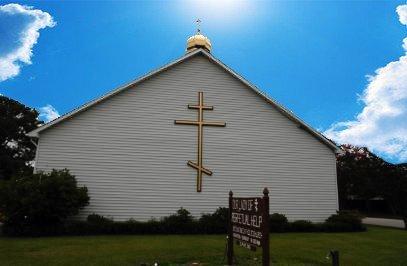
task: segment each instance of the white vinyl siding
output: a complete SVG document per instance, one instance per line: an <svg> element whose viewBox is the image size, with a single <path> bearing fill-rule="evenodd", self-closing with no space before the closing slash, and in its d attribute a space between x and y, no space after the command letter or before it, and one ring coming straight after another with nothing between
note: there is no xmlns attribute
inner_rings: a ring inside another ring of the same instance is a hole
<svg viewBox="0 0 407 266"><path fill-rule="evenodd" d="M335 156L331 149L283 115L243 83L203 56L197 55L84 111L44 131L39 134L39 149L36 160L36 170L45 170L68 168L77 177L80 183L88 187L91 199L90 205L81 212L80 219L92 213L111 217L118 221L127 219L146 220L171 214L181 207L188 209L195 216L214 211L218 207L227 205L228 192L231 188L237 196L261 196L262 189L267 186L270 190L270 212L285 213L290 220L307 219L314 221L322 221L337 210L337 194ZM196 161L197 145L197 126L175 125L174 119L196 119L197 111L188 109L187 104L196 104L199 91L203 91L205 104L214 106L214 111L204 111L204 119L209 121L226 121L226 127L204 127L204 166L213 171L213 176L203 175L202 193L196 192L196 171L185 164L189 160Z"/></svg>

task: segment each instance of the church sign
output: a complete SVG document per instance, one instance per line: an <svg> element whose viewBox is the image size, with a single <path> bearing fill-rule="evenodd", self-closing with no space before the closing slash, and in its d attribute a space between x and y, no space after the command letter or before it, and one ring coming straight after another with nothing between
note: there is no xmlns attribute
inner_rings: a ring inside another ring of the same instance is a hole
<svg viewBox="0 0 407 266"><path fill-rule="evenodd" d="M198 111L197 116L197 120L193 121L189 120L174 120L175 124L188 125L193 125L197 126L197 162L189 161L188 160L187 165L197 170L197 192L202 192L202 174L204 173L210 176L212 175L212 171L208 169L203 166L203 126L212 126L223 127L227 124L224 122L212 122L204 121L203 114L203 110L214 110L213 106L204 105L203 92L198 92L198 104L193 105L189 104L188 107L190 109L194 109Z"/></svg>
<svg viewBox="0 0 407 266"><path fill-rule="evenodd" d="M263 197L243 198L233 197L233 192L230 190L229 197L229 215L228 238L228 264L233 265L233 242L235 241L237 245L255 251L257 247L261 247L263 251L263 265L269 265L269 201L268 190L266 187L263 191Z"/></svg>

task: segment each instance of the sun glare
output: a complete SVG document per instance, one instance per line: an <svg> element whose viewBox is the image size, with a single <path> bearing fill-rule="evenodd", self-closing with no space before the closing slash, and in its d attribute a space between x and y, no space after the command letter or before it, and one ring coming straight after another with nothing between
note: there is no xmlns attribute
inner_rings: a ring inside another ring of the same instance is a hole
<svg viewBox="0 0 407 266"><path fill-rule="evenodd" d="M253 10L253 5L249 1L237 0L212 0L200 1L186 0L182 2L182 8L187 14L196 18L200 18L206 24L217 24L222 23L223 26L226 26L242 22L245 18L249 17Z"/></svg>

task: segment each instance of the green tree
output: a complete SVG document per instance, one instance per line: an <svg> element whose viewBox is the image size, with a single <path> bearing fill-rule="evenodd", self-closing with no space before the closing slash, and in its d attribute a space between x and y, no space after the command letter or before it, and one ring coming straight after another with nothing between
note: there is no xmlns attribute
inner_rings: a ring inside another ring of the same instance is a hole
<svg viewBox="0 0 407 266"><path fill-rule="evenodd" d="M382 177L379 184L380 189L378 192L379 195L385 199L388 203L393 213L399 216L403 219L406 231L407 229L407 168L400 165L390 165L387 170L388 174Z"/></svg>
<svg viewBox="0 0 407 266"><path fill-rule="evenodd" d="M11 177L19 172L26 171L30 171L32 168L30 164L34 159L35 155L35 145L31 142L30 138L26 136L26 133L38 127L41 123L41 121L37 120L38 112L34 109L26 106L14 100L0 95L0 179L10 179Z"/></svg>
<svg viewBox="0 0 407 266"><path fill-rule="evenodd" d="M392 213L402 217L407 230L407 167L405 164L395 165L388 163L368 150L367 148L354 146L348 144L341 146L343 153L337 156L337 163L338 185L339 198L341 209L346 209L346 200L352 198L363 199L367 201L375 197L379 197L383 199L388 203Z"/></svg>
<svg viewBox="0 0 407 266"><path fill-rule="evenodd" d="M29 174L25 173L19 176L14 176L9 180L0 182L0 211L4 225L4 229L6 233L19 235L40 233L43 230L50 230L56 226L60 225L66 218L72 215L78 214L79 210L89 203L89 199L86 187L78 187L75 177L66 170L54 170L49 173L45 173Z"/></svg>
<svg viewBox="0 0 407 266"><path fill-rule="evenodd" d="M365 147L358 147L347 144L341 146L343 153L337 156L337 164L338 186L339 198L341 209L346 209L345 201L351 197L366 200L366 201L379 195L380 185L380 181L390 173L387 171L389 164L371 152Z"/></svg>

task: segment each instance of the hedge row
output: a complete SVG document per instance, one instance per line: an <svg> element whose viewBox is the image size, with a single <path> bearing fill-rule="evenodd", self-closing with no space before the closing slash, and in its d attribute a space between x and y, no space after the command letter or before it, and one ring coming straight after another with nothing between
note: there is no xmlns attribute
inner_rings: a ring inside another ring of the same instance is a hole
<svg viewBox="0 0 407 266"><path fill-rule="evenodd" d="M75 221L53 226L36 227L28 226L3 226L3 234L13 236L38 236L61 235L87 235L110 234L225 234L227 231L228 208L219 208L212 214L207 214L203 215L198 219L194 219L187 210L181 208L176 214L165 217L159 220L152 220L145 222L130 220L122 222L117 222L102 216L94 214L88 216L87 221ZM287 218L281 214L272 214L270 218L270 232L320 232L318 231L331 232L364 231L365 229L359 216L353 213L345 212L341 212L328 218L325 223L317 224L302 220L292 222L288 222Z"/></svg>
<svg viewBox="0 0 407 266"><path fill-rule="evenodd" d="M361 216L356 212L350 211L341 211L336 214L332 215L323 223L313 223L310 221L304 220L300 220L289 222L287 218L282 214L275 213L270 216L270 231L278 233L289 232L350 232L365 231L366 227L362 224L361 220Z"/></svg>
<svg viewBox="0 0 407 266"><path fill-rule="evenodd" d="M204 214L198 220L194 219L187 210L181 208L177 213L163 218L159 220L151 220L146 222L142 222L131 219L127 221L119 222L113 220L96 214L89 215L86 221L71 221L61 224L41 226L23 225L14 225L4 224L2 230L5 235L12 236L40 236L63 235L88 235L111 234L221 234L227 231L228 208L219 208L212 214Z"/></svg>

